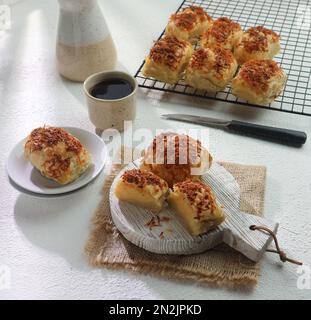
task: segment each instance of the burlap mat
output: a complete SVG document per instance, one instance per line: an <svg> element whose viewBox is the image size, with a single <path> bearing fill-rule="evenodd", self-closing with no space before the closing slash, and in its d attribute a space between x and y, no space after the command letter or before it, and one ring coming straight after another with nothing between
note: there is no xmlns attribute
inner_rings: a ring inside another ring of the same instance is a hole
<svg viewBox="0 0 311 320"><path fill-rule="evenodd" d="M92 221L92 230L86 246L86 252L92 266L114 269L125 269L137 272L185 281L194 281L207 284L230 286L255 286L259 275L259 265L254 263L239 253L225 245L221 245L213 249L200 254L183 256L169 255L161 255L148 252L130 243L118 232L111 219L109 203L109 189L114 178L121 169L121 165L114 165L110 174L106 179L102 191L102 198ZM244 165L229 163L220 163L232 174L240 185L241 193L241 210L258 215L262 215L264 196L266 171L265 167Z"/></svg>

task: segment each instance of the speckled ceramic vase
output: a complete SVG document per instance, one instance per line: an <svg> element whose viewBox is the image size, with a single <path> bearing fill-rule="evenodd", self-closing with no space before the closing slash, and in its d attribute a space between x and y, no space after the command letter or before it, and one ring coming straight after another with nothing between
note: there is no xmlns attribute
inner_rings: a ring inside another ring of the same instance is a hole
<svg viewBox="0 0 311 320"><path fill-rule="evenodd" d="M75 81L83 81L91 74L107 70L114 70L116 63L116 52L114 44L106 23L102 12L96 0L58 0L60 9L59 14L58 33L56 47L57 62L59 73L66 78Z"/></svg>

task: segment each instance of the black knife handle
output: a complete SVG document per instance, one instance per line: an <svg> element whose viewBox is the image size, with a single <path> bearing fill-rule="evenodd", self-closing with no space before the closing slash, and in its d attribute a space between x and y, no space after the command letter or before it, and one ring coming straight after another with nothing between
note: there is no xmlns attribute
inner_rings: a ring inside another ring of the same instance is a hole
<svg viewBox="0 0 311 320"><path fill-rule="evenodd" d="M227 127L230 131L234 131L240 133L265 139L269 140L298 146L303 144L307 141L307 136L305 132L298 131L281 128L272 127L260 125L244 122L233 120Z"/></svg>

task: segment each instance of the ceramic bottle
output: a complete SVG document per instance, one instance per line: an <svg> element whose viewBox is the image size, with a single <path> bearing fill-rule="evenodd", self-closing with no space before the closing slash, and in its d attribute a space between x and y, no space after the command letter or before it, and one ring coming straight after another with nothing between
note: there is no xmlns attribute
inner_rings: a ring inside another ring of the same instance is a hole
<svg viewBox="0 0 311 320"><path fill-rule="evenodd" d="M59 73L66 78L75 81L84 81L90 75L97 72L108 70L112 70L115 68L117 56L115 46L101 10L96 0L58 0L59 4L59 17L56 50L57 61Z"/></svg>

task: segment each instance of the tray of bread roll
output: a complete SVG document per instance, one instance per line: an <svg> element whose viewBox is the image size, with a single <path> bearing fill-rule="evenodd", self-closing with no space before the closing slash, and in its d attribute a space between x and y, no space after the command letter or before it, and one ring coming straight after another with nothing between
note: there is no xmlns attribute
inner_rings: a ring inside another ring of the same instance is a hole
<svg viewBox="0 0 311 320"><path fill-rule="evenodd" d="M136 73L136 77L140 87L161 91L223 101L243 105L306 115L311 115L311 94L310 90L311 58L310 26L306 16L308 8L297 0L264 0L252 1L240 0L236 1L224 0L207 1L203 0L184 0L176 12L168 18L168 23L158 40L153 43L145 60Z"/></svg>
<svg viewBox="0 0 311 320"><path fill-rule="evenodd" d="M146 150L143 157L127 165L115 178L111 187L109 196L112 220L124 237L134 244L150 252L161 254L177 254L182 255L199 253L215 247L221 243L225 243L254 261L259 261L272 239L268 233L254 232L250 227L254 225L262 225L277 233L278 224L240 211L240 192L239 185L231 174L214 160L206 148L202 146L200 141L193 139L187 135L181 135L171 132L166 132L157 136Z"/></svg>

